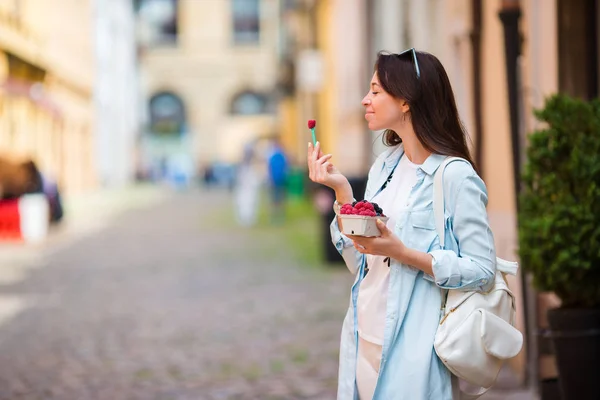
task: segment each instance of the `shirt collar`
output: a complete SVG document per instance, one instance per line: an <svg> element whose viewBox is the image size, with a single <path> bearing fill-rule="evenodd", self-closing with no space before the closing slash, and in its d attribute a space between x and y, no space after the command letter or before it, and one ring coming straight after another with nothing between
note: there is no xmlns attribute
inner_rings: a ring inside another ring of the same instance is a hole
<svg viewBox="0 0 600 400"><path fill-rule="evenodd" d="M437 169L446 158L448 156L432 153L419 168L429 175L433 175ZM404 154L404 148L403 144L399 144L398 146L389 150L389 154L385 157L384 161L384 165L388 173L397 165L400 159Z"/></svg>
<svg viewBox="0 0 600 400"><path fill-rule="evenodd" d="M425 161L421 166L422 170L429 175L433 175L436 171L438 168L447 157L448 156L432 153Z"/></svg>
<svg viewBox="0 0 600 400"><path fill-rule="evenodd" d="M404 149L403 144L398 145L398 146L390 148L388 151L389 154L385 156L384 161L384 167L388 174L395 168L404 153Z"/></svg>

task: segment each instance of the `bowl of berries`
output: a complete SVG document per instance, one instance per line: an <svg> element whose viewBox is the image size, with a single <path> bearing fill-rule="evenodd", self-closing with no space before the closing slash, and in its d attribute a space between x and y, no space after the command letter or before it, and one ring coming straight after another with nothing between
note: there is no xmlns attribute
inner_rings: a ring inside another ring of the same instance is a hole
<svg viewBox="0 0 600 400"><path fill-rule="evenodd" d="M379 219L385 223L388 221L389 217L385 216L382 210L377 203L372 203L365 200L342 205L340 209L340 213L339 217L342 224L342 232L347 235L365 236L368 237L380 236L382 234L377 227L376 221Z"/></svg>

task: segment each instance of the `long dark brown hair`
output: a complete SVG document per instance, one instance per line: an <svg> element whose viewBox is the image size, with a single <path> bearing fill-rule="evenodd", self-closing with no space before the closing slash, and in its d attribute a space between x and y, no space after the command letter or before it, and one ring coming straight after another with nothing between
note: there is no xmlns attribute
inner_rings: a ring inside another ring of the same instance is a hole
<svg viewBox="0 0 600 400"><path fill-rule="evenodd" d="M439 60L434 56L425 52L416 52L421 75L418 79L411 51L401 55L379 52L375 66L375 70L382 88L394 98L406 100L410 109L409 113L415 134L423 146L430 152L443 155L461 157L469 161L477 171L477 167L471 156L467 143L467 133L459 117L453 92L449 79L444 68ZM403 141L394 130L386 130L383 136L384 145L391 146L399 145Z"/></svg>

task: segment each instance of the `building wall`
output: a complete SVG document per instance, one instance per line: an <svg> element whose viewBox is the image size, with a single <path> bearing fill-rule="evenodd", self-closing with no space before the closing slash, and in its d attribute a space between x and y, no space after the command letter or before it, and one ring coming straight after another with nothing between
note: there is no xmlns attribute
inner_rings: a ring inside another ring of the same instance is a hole
<svg viewBox="0 0 600 400"><path fill-rule="evenodd" d="M95 151L96 168L99 180L104 186L121 186L131 182L134 178L135 162L135 139L139 129L139 82L137 63L133 1L111 0L94 0L93 17L95 28L94 41L97 72L94 82L96 123L94 147Z"/></svg>
<svg viewBox="0 0 600 400"><path fill-rule="evenodd" d="M366 5L364 0L337 0L332 2L330 20L328 27L330 38L329 47L323 48L328 67L327 70L325 90L329 92L329 114L332 120L329 129L322 131L326 138L326 152L334 153L337 167L348 177L355 177L365 175L371 165L365 165L364 158L365 147L366 124L364 118L364 111L361 101L369 89L370 77L364 61L366 57L365 13ZM348 31L347 27L352 25L353 29Z"/></svg>
<svg viewBox="0 0 600 400"><path fill-rule="evenodd" d="M318 30L323 35L319 48L324 53L326 86L319 96L318 107L324 113L321 136L327 152L332 152L340 169L347 174L356 165L361 153L370 149L363 140L368 132L363 120L360 100L366 91L376 53L380 50L396 52L412 47L433 53L441 60L450 78L460 114L470 136L473 150L478 139L475 131L474 108L473 55L471 37L473 28L471 0L418 0L379 0L367 2L340 2L322 0L319 4L322 10L328 10ZM482 1L481 72L481 106L483 139L482 164L489 197L488 212L491 226L494 232L497 256L511 260L518 260L517 251L518 242L515 193L513 175L509 109L504 48L504 31L499 15L501 1ZM533 116L533 110L541 106L547 96L558 91L557 18L556 0L522 0L520 26L523 37L519 88L522 143L524 149L527 134L540 126ZM527 305L523 295L521 277L507 277L517 299L517 326L522 332L526 331L524 312ZM519 379L525 378L527 347L510 364ZM531 317L534 326L545 326L545 310L534 307ZM544 377L556 376L552 363L542 360L540 374ZM556 303L556 298L543 294L540 303L542 308ZM373 156L383 148L376 144ZM299 117L303 126L305 117Z"/></svg>
<svg viewBox="0 0 600 400"><path fill-rule="evenodd" d="M430 52L438 57L444 65L452 84L460 114L474 145L477 141L474 117L473 80L471 39L472 25L471 2L467 0L435 1L404 1L399 9L387 0L379 0L376 4L376 20L383 21L396 20L397 24L392 27L381 24L373 27L373 45L376 51L382 49L397 51L412 47ZM483 1L483 28L481 40L482 96L481 105L484 140L482 156L484 175L489 197L488 212L496 243L497 256L517 260L517 232L516 205L513 179L509 108L506 85L503 27L498 15L501 1ZM545 97L557 90L556 1L544 2L540 0L525 0L521 2L522 9L521 28L525 39L521 61L522 133L524 137L540 124L533 118L533 109L542 105ZM525 333L524 309L526 305L522 296L522 283L520 277L515 278L509 277L509 283L517 297L518 305L517 327ZM524 378L527 348L517 357L510 362L519 377ZM399 40L389 38L382 32L400 33Z"/></svg>
<svg viewBox="0 0 600 400"><path fill-rule="evenodd" d="M6 66L7 52L17 56L34 69L45 71L43 77L36 80L23 79L15 84L6 67L0 69L0 83L4 84L0 92L0 124L5 128L0 131L0 152L15 156L32 157L39 163L44 172L58 179L64 191L69 192L83 191L94 186L96 181L93 165L92 140L94 119L91 105L94 70L92 47L92 29L90 1L60 0L49 2L42 0L22 0L18 2L3 0L0 5L0 63ZM37 83L33 90L20 90L24 82L25 86Z"/></svg>
<svg viewBox="0 0 600 400"><path fill-rule="evenodd" d="M237 93L247 89L267 94L274 89L277 75L278 15L278 2L274 0L261 0L261 39L259 45L233 45L230 1L210 1L180 0L179 5L179 27L178 44L171 47L156 47L144 49L141 57L143 90L146 103L154 93L164 90L173 91L183 99L186 107L193 155L200 164L216 160L237 161L241 155L244 143L255 137L277 133L275 113L252 116L232 116L229 112L231 101Z"/></svg>

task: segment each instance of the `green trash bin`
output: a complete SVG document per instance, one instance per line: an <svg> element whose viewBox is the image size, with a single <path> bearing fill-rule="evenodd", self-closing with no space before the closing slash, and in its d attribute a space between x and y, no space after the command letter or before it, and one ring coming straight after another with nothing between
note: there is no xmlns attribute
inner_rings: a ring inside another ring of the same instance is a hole
<svg viewBox="0 0 600 400"><path fill-rule="evenodd" d="M287 178L287 192L290 197L299 198L303 197L305 192L304 182L307 172L299 168L291 168Z"/></svg>

